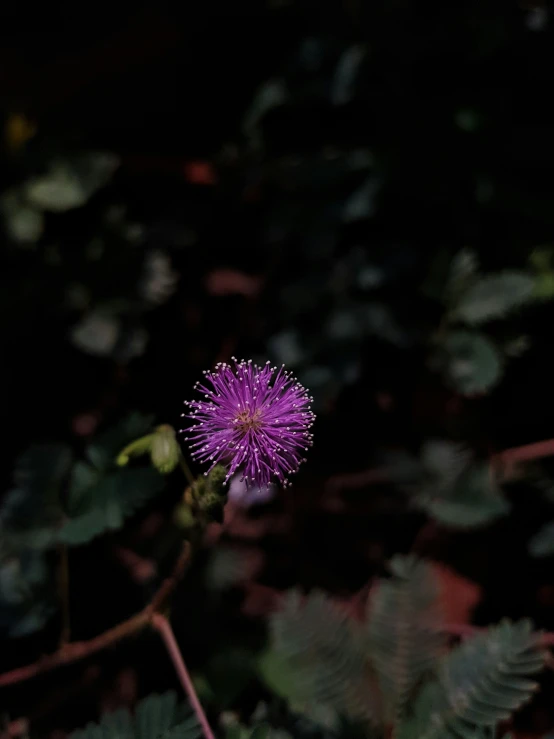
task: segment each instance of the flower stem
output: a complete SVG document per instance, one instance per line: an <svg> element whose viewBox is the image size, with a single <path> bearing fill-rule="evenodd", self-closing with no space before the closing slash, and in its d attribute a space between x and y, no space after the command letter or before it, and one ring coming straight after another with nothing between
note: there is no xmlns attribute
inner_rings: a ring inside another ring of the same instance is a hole
<svg viewBox="0 0 554 739"><path fill-rule="evenodd" d="M182 455L180 455L179 460L180 465L185 477L190 485L194 485L195 479L186 461Z"/></svg>
<svg viewBox="0 0 554 739"><path fill-rule="evenodd" d="M159 613L155 613L152 617L152 623L154 627L160 634L163 640L171 660L174 666L181 684L195 713L203 733L205 739L215 739L194 687L192 680L184 662L182 655L174 635L171 625L166 617Z"/></svg>

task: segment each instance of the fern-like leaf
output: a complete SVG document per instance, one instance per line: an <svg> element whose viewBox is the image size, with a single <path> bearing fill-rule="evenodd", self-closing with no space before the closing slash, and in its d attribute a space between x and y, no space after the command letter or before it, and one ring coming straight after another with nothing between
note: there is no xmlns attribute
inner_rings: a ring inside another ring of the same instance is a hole
<svg viewBox="0 0 554 739"><path fill-rule="evenodd" d="M339 713L356 717L375 718L377 712L374 681L369 669L365 653L362 633L347 615L340 612L324 594L315 591L303 600L298 592L293 591L288 593L283 610L272 617L271 624L272 649L262 664L262 671L267 682L279 693L297 702L299 711L310 713L315 709L319 714L331 708L335 715Z"/></svg>
<svg viewBox="0 0 554 739"><path fill-rule="evenodd" d="M438 681L427 686L417 702L412 721L418 725L418 739L441 739L474 737L480 731L492 730L499 722L506 720L528 700L538 687L536 682L528 677L543 669L546 654L528 620L514 624L505 622L469 639L451 652L442 664ZM407 739L409 730L403 730L398 733L402 739Z"/></svg>
<svg viewBox="0 0 554 739"><path fill-rule="evenodd" d="M424 677L432 673L442 652L445 638L437 631L441 621L436 580L429 565L412 557L397 556L391 562L392 578L381 582L371 596L367 614L367 625L371 660L378 674L383 693L387 718L392 720L402 715L415 689Z"/></svg>

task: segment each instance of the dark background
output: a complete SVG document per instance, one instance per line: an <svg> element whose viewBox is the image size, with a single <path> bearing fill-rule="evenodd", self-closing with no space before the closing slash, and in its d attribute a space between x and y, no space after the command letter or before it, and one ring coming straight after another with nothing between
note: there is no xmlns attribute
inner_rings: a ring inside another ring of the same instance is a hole
<svg viewBox="0 0 554 739"><path fill-rule="evenodd" d="M294 368L306 383L314 366L327 371L327 381L313 389L317 408L316 443L293 491L268 508L288 511L287 534L267 534L260 545L267 557L262 582L275 588L316 585L344 595L357 591L394 552L409 550L424 518L406 510L403 495L380 486L354 491L340 514L327 511L319 499L330 476L371 468L382 446L414 448L427 436L451 435L484 453L552 437L553 313L548 304L530 308L514 325L532 338L531 350L507 368L501 384L487 397L460 399L426 366L427 338L440 321L441 307L421 290L438 256L471 245L486 270L523 266L533 248L552 243L554 179L554 47L551 12L547 4L482 0L421 5L408 0L317 2L278 0L267 2L55 4L37 11L16 3L0 10L0 111L5 123L13 113L24 113L38 128L19 153L3 149L0 180L5 190L44 169L51 156L79 150L116 152L121 163L112 180L80 209L46 215L45 233L32 249L19 249L5 233L1 252L2 480L8 486L14 459L30 442L64 440L79 448L78 419L87 414L100 429L134 408L179 427L181 405L202 370L234 353L286 362L270 339L293 326L304 352ZM527 555L527 539L548 513L528 490L515 490L512 516L483 532L464 534L438 532L423 549L484 587L476 622L529 615L543 628L554 629L552 559L538 562ZM168 302L141 316L150 338L144 353L130 360L82 354L67 338L80 313L66 308L61 296L69 280L93 275L95 300L132 293L141 271L141 254L152 248L165 250L181 279ZM13 715L28 714L47 729L72 727L95 714L101 692L126 664L139 675L139 693L171 686L173 678L153 637L145 636L88 666L78 665L11 691L6 703ZM79 639L96 634L139 608L146 594L113 565L109 538L71 556L73 625ZM200 669L220 644L258 640L235 602L213 606L203 589L199 567L175 604L177 629L193 664ZM336 288L353 249L386 276L376 295L402 328L404 339L398 343L377 332L329 337L325 320L360 297L355 287ZM95 276L84 254L106 208L124 203L129 218L143 224L144 242L131 258L114 239ZM272 78L282 78L290 88L288 102L267 112L255 124L263 145L257 149L243 123L259 88ZM2 667L19 665L55 647L58 624L50 623L42 633L3 646ZM333 101L333 82L341 55L352 46L365 51L345 103ZM257 294L218 294L209 278L226 268L260 280ZM346 223L339 214L369 173L376 183L370 207ZM167 495L150 508L168 515L182 490L171 481ZM348 157L356 150L370 151L371 165L352 172ZM548 724L543 699L530 721L539 730ZM51 243L57 243L61 260L53 267L45 256Z"/></svg>

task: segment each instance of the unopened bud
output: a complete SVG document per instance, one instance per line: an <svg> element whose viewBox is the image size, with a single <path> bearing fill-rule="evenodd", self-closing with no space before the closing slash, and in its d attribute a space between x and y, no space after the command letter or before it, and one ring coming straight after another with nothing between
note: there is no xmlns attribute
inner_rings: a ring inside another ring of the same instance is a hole
<svg viewBox="0 0 554 739"><path fill-rule="evenodd" d="M131 457L140 456L146 453L150 452L152 442L153 434L149 434L131 442L125 447L116 458L116 465L123 466L127 465Z"/></svg>
<svg viewBox="0 0 554 739"><path fill-rule="evenodd" d="M170 425L164 424L157 427L153 433L144 436L128 444L120 453L116 459L116 463L120 466L127 465L131 457L137 457L146 454L150 454L152 465L162 474L168 474L173 471L179 462L180 450L174 429Z"/></svg>
<svg viewBox="0 0 554 739"><path fill-rule="evenodd" d="M161 474L169 474L175 469L179 462L181 452L174 429L168 423L157 427L153 435L150 452L153 465Z"/></svg>

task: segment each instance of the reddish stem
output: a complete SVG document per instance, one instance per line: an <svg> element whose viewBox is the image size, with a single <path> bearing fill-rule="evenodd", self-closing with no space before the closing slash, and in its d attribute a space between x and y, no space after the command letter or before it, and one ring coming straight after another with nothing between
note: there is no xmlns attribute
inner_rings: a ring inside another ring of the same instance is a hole
<svg viewBox="0 0 554 739"><path fill-rule="evenodd" d="M42 673L73 662L80 660L140 631L150 623L156 612L164 608L169 597L183 574L191 554L191 547L189 542L185 542L183 549L174 566L173 572L161 585L151 602L141 611L125 621L88 641L74 642L67 643L54 653L43 657L31 664L0 674L0 687L18 683L32 678Z"/></svg>
<svg viewBox="0 0 554 739"><path fill-rule="evenodd" d="M201 704L196 693L192 680L184 662L183 658L173 632L171 625L166 617L159 613L155 613L152 617L152 624L156 630L160 633L172 662L174 666L182 686L195 713L202 730L205 739L215 739Z"/></svg>
<svg viewBox="0 0 554 739"><path fill-rule="evenodd" d="M550 456L554 456L554 439L551 439L534 443L508 449L495 455L493 459L499 461L509 464L510 463L529 461Z"/></svg>

